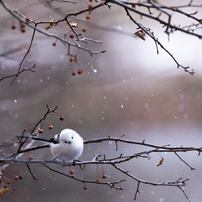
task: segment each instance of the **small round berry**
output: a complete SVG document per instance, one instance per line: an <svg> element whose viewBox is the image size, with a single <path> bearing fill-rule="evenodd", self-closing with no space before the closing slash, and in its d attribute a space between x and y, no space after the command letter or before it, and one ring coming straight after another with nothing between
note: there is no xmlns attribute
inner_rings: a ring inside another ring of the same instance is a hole
<svg viewBox="0 0 202 202"><path fill-rule="evenodd" d="M25 24L21 24L21 28L25 28L26 25Z"/></svg>
<svg viewBox="0 0 202 202"><path fill-rule="evenodd" d="M13 190L16 191L16 189L17 188L13 187Z"/></svg>
<svg viewBox="0 0 202 202"><path fill-rule="evenodd" d="M78 72L78 74L82 74L83 73L83 69L79 69Z"/></svg>
<svg viewBox="0 0 202 202"><path fill-rule="evenodd" d="M55 42L51 45L56 46L56 42Z"/></svg>
<svg viewBox="0 0 202 202"><path fill-rule="evenodd" d="M76 74L73 70L72 72L72 76L75 76Z"/></svg>
<svg viewBox="0 0 202 202"><path fill-rule="evenodd" d="M51 125L50 124L48 128L50 129L53 129L53 126Z"/></svg>
<svg viewBox="0 0 202 202"><path fill-rule="evenodd" d="M101 179L99 178L95 181L97 182L101 182Z"/></svg>
<svg viewBox="0 0 202 202"><path fill-rule="evenodd" d="M82 188L85 190L88 188L85 186Z"/></svg>
<svg viewBox="0 0 202 202"><path fill-rule="evenodd" d="M16 181L20 178L18 176L15 176L14 180Z"/></svg>
<svg viewBox="0 0 202 202"><path fill-rule="evenodd" d="M19 178L20 180L23 179L23 176L20 175Z"/></svg>
<svg viewBox="0 0 202 202"><path fill-rule="evenodd" d="M21 32L24 33L27 31L25 29L21 29Z"/></svg>
<svg viewBox="0 0 202 202"><path fill-rule="evenodd" d="M75 60L72 58L70 58L69 61L72 62Z"/></svg>
<svg viewBox="0 0 202 202"><path fill-rule="evenodd" d="M13 30L17 28L15 27L17 26L13 25L11 27Z"/></svg>
<svg viewBox="0 0 202 202"><path fill-rule="evenodd" d="M62 115L60 118L60 121L63 121L64 119L64 117Z"/></svg>
<svg viewBox="0 0 202 202"><path fill-rule="evenodd" d="M70 34L70 36L69 34L70 38L74 38L74 34Z"/></svg>
<svg viewBox="0 0 202 202"><path fill-rule="evenodd" d="M102 6L104 6L104 2L103 1L99 4Z"/></svg>
<svg viewBox="0 0 202 202"><path fill-rule="evenodd" d="M89 0L89 2L93 2L93 0Z"/></svg>
<svg viewBox="0 0 202 202"><path fill-rule="evenodd" d="M107 175L103 175L102 178L105 179L107 178Z"/></svg>
<svg viewBox="0 0 202 202"><path fill-rule="evenodd" d="M8 188L8 186L6 185L4 185L4 189Z"/></svg>
<svg viewBox="0 0 202 202"><path fill-rule="evenodd" d="M91 10L94 8L92 7L94 6L90 5L87 7Z"/></svg>
<svg viewBox="0 0 202 202"><path fill-rule="evenodd" d="M40 128L38 131L39 133L43 133L43 129Z"/></svg>
<svg viewBox="0 0 202 202"><path fill-rule="evenodd" d="M83 28L82 31L85 32L86 32L86 28Z"/></svg>
<svg viewBox="0 0 202 202"><path fill-rule="evenodd" d="M30 155L29 158L31 161L33 158L33 156Z"/></svg>
<svg viewBox="0 0 202 202"><path fill-rule="evenodd" d="M74 174L74 170L71 169L69 172L71 176L72 175Z"/></svg>
<svg viewBox="0 0 202 202"><path fill-rule="evenodd" d="M86 19L89 20L91 16L89 14L88 16L87 14Z"/></svg>
<svg viewBox="0 0 202 202"><path fill-rule="evenodd" d="M9 185L11 183L8 179L7 184Z"/></svg>
<svg viewBox="0 0 202 202"><path fill-rule="evenodd" d="M30 21L30 18L27 17L25 20L28 22Z"/></svg>
<svg viewBox="0 0 202 202"><path fill-rule="evenodd" d="M132 7L135 8L137 6L134 4L132 4Z"/></svg>

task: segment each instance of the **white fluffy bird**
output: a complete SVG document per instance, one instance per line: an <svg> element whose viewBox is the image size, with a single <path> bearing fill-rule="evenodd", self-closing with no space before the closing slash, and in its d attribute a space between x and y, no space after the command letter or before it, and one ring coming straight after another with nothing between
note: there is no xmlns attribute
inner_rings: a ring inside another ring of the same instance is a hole
<svg viewBox="0 0 202 202"><path fill-rule="evenodd" d="M48 140L41 138L32 137L32 139L37 140L48 142L50 143L50 149L54 159L56 159L64 161L65 163L74 161L75 160L79 157L80 157L83 151L83 140L81 136L75 131L71 129L64 129L58 134L49 140Z"/></svg>

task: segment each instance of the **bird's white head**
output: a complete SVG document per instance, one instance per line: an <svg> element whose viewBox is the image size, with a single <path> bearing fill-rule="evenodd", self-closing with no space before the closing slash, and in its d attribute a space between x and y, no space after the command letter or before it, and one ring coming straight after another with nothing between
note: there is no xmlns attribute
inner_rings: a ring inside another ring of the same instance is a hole
<svg viewBox="0 0 202 202"><path fill-rule="evenodd" d="M63 129L59 135L59 143L69 144L76 143L78 139L79 139L81 138L79 134L75 131L71 129L64 129L64 131Z"/></svg>

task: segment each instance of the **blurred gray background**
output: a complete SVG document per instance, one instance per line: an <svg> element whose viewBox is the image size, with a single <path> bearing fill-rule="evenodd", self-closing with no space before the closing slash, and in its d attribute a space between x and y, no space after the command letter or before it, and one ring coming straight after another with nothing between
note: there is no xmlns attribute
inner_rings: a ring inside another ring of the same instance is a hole
<svg viewBox="0 0 202 202"><path fill-rule="evenodd" d="M71 76L72 69L77 72L78 67L74 62L72 68L63 43L58 42L56 47L51 46L55 39L46 37L37 32L30 52L24 63L24 67L29 67L36 63L36 73L28 72L21 74L11 86L12 79L7 79L0 82L0 113L1 141L22 133L23 129L32 129L46 111L46 103L52 108L59 106L65 121L59 121L59 113L50 115L51 124L55 127L51 130L48 129L48 120L44 121L42 125L44 132L43 137L51 137L65 128L71 128L77 131L84 139L105 137L109 135L116 137L126 134L125 138L137 141L145 141L152 144L163 145L170 144L174 146L189 146L200 147L202 140L202 87L201 78L202 74L201 41L197 38L176 32L170 36L170 41L159 23L137 16L137 20L153 30L155 35L175 57L181 65L192 67L196 72L194 76L184 72L181 68L177 69L173 60L161 48L158 56L154 42L148 37L144 41L133 35L137 28L127 17L124 10L114 5L110 9L106 6L92 12L90 21L86 21L84 14L73 20L78 23L80 31L85 26L87 30L84 36L102 41L101 45L90 42L84 45L89 47L93 50L108 50L103 54L99 54L92 57L86 52L71 48L72 53L77 54L80 65L84 71L82 75ZM122 191L112 190L108 186L92 184L87 184L87 190L83 190L83 184L56 174L41 166L31 166L33 173L40 179L36 182L30 175L26 167L22 165L12 165L12 171L18 174L22 174L25 178L15 184L16 191L11 190L2 198L6 201L57 201L132 201L136 190L137 183L123 175L109 166L104 166L105 173L109 176L107 180L114 181L125 179L127 180L119 185L125 189ZM140 179L160 182L176 180L181 177L190 179L184 189L192 201L199 202L202 196L201 192L202 184L201 180L202 172L201 156L194 152L180 154L197 171L192 171L173 154L161 154L165 159L162 166L156 166L160 159L159 154L152 154L150 160L142 159L136 159L121 166ZM19 64L27 49L32 35L32 30L26 26L26 32L22 34L19 29L19 23L15 20L16 30L11 29L13 18L0 6L0 77L16 72ZM171 187L155 187L141 184L140 189L142 193L138 194L137 201L164 202L169 201L188 201L179 189ZM85 146L81 160L91 160L95 154L104 154L108 157L118 156L122 153L130 155L138 151L148 150L150 148L136 147L131 145L119 144L119 150L115 151L115 143L108 142L100 144L90 144ZM43 20L60 19L60 15L44 6L38 1L7 0L6 2L10 8L18 9L34 20ZM88 2L79 1L76 5L55 2L53 4L65 12L87 8ZM56 34L61 34L68 30L64 22L52 28L48 32ZM96 176L96 166L86 166L86 178L94 180ZM190 23L189 19L174 15L177 24L185 25ZM74 168L76 176L83 178L84 174L78 167ZM70 169L57 166L54 168L68 173ZM202 10L198 8L190 8L189 13ZM186 3L183 1L168 1L171 3ZM47 148L44 153L49 153Z"/></svg>

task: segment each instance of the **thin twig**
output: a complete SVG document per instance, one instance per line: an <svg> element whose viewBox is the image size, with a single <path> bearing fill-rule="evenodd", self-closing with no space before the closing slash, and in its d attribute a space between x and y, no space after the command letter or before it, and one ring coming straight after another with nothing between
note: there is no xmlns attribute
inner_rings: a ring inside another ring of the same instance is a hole
<svg viewBox="0 0 202 202"><path fill-rule="evenodd" d="M31 49L35 34L36 30L36 29L33 29L33 33L31 39L28 49L26 52L26 53L23 58L21 62L20 63L18 70L14 78L11 83L11 85L18 76L20 72L21 73L23 72L21 71L20 71L23 63L25 59L30 51L30 49ZM32 70L34 68L36 64L31 68ZM35 24L35 28L37 27L37 24Z"/></svg>
<svg viewBox="0 0 202 202"><path fill-rule="evenodd" d="M139 190L140 184L139 180L137 186L136 191L134 196L134 200L138 199L137 198L137 194L141 192Z"/></svg>
<svg viewBox="0 0 202 202"><path fill-rule="evenodd" d="M191 171L196 170L195 168L191 166L185 161L180 157L176 151L174 151L174 152L179 159L189 167L191 168L189 169L193 170Z"/></svg>
<svg viewBox="0 0 202 202"><path fill-rule="evenodd" d="M27 164L26 165L30 173L34 180L38 180L38 177L37 179L31 170L30 166Z"/></svg>
<svg viewBox="0 0 202 202"><path fill-rule="evenodd" d="M182 187L178 186L178 187L182 192L185 196L189 202L193 202L191 200L185 192Z"/></svg>
<svg viewBox="0 0 202 202"><path fill-rule="evenodd" d="M15 77L15 78L20 74L27 71L36 72L34 69L36 65L37 64L33 64L35 65L29 68L24 68L18 72L14 74L5 76L1 78L0 77L0 81L1 81L7 78Z"/></svg>

